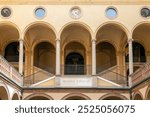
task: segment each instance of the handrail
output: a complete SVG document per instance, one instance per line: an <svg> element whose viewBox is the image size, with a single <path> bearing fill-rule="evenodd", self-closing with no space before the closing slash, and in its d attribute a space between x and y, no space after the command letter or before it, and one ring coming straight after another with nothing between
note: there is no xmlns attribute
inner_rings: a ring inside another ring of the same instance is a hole
<svg viewBox="0 0 150 117"><path fill-rule="evenodd" d="M20 73L10 64L8 62L4 57L0 55L0 72L4 75L10 80L14 82L18 85L21 86L23 85L23 79Z"/></svg>
<svg viewBox="0 0 150 117"><path fill-rule="evenodd" d="M146 64L142 66L132 74L130 75L132 83L132 87L133 86L139 83L144 80L146 80L149 76L150 78L150 63L146 63Z"/></svg>
<svg viewBox="0 0 150 117"><path fill-rule="evenodd" d="M41 70L34 73L25 77L24 80L23 84L24 82L24 86L30 86L34 84L42 81L54 76L54 74L53 74L41 69Z"/></svg>
<svg viewBox="0 0 150 117"><path fill-rule="evenodd" d="M120 85L123 86L127 86L127 84L126 77L118 73L111 70L112 69L107 69L107 70L102 72L96 75L99 76L105 79ZM111 68L117 67L118 66L115 66Z"/></svg>

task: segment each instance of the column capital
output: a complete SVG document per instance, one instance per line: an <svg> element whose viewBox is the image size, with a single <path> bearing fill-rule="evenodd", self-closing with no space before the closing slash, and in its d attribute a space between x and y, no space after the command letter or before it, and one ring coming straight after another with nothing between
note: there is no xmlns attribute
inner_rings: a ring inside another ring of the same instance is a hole
<svg viewBox="0 0 150 117"><path fill-rule="evenodd" d="M56 38L56 42L59 41L61 40L58 38Z"/></svg>
<svg viewBox="0 0 150 117"><path fill-rule="evenodd" d="M21 37L19 40L20 41L24 41Z"/></svg>
<svg viewBox="0 0 150 117"><path fill-rule="evenodd" d="M118 51L117 50L116 55L124 55L126 53L123 51Z"/></svg>
<svg viewBox="0 0 150 117"><path fill-rule="evenodd" d="M133 42L133 39L131 37L129 40L128 38L128 43Z"/></svg>

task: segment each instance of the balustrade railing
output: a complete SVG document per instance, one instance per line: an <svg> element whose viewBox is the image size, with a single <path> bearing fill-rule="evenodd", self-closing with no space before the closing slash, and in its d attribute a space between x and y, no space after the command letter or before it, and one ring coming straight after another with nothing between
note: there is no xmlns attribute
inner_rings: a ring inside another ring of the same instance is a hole
<svg viewBox="0 0 150 117"><path fill-rule="evenodd" d="M130 79L131 77L132 86L133 86L139 83L144 80L145 80L150 77L150 63L146 63L145 65L141 67L136 71L132 74L131 73Z"/></svg>
<svg viewBox="0 0 150 117"><path fill-rule="evenodd" d="M17 85L22 86L23 84L23 79L21 75L22 74L18 74L20 73L11 65L10 66L10 62L9 64L6 59L2 56L0 54L0 73L1 73L5 76L10 80L16 83Z"/></svg>

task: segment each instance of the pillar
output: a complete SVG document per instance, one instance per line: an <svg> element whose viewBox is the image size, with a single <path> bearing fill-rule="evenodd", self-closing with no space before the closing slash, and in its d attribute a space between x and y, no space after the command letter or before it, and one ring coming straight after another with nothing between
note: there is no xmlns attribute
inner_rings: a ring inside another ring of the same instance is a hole
<svg viewBox="0 0 150 117"><path fill-rule="evenodd" d="M21 38L19 41L19 72L22 76L23 74L23 57L24 55L23 52L24 54L23 49L23 40Z"/></svg>
<svg viewBox="0 0 150 117"><path fill-rule="evenodd" d="M92 41L92 75L96 75L96 40L94 38Z"/></svg>
<svg viewBox="0 0 150 117"><path fill-rule="evenodd" d="M133 39L129 39L128 41L129 49L129 74L130 76L133 72L133 52L132 43Z"/></svg>
<svg viewBox="0 0 150 117"><path fill-rule="evenodd" d="M60 40L58 39L56 39L56 75L60 75Z"/></svg>

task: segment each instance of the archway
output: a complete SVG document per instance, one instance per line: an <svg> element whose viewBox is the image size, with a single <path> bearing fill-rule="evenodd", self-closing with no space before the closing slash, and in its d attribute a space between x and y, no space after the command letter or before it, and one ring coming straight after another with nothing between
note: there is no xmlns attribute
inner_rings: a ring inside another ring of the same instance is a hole
<svg viewBox="0 0 150 117"><path fill-rule="evenodd" d="M12 100L19 100L19 98L18 94L15 93L12 98Z"/></svg>
<svg viewBox="0 0 150 117"><path fill-rule="evenodd" d="M133 99L136 100L142 100L143 99L141 95L142 94L136 93L138 94L135 94Z"/></svg>
<svg viewBox="0 0 150 117"><path fill-rule="evenodd" d="M18 62L19 60L19 42L13 42L9 44L8 44L6 48L5 49L5 55L4 56L7 61L12 62Z"/></svg>
<svg viewBox="0 0 150 117"><path fill-rule="evenodd" d="M91 65L91 47L91 35L87 28L86 28L80 24L74 23L76 24L71 24L67 26L62 30L61 37L61 49L62 47L61 54L61 62L63 66L64 64L64 68L61 69L66 69L65 65L69 63L66 63L66 58L70 57L72 60L71 66L77 62L78 60L76 59L81 59L82 57L82 62L77 64L79 66L83 65L79 69L81 68L81 72L80 73L78 72L76 73L75 74L75 75L86 74L90 73L90 69L88 69L87 70L87 65ZM65 75L66 71L67 70L60 70L65 72L64 73ZM69 73L73 75L74 73L73 73ZM74 58L74 59L72 58L73 56ZM68 73L67 73L68 75L70 74ZM86 71L84 71L85 70L86 68ZM84 62L83 60L84 58ZM84 72L83 74L83 70Z"/></svg>
<svg viewBox="0 0 150 117"><path fill-rule="evenodd" d="M97 50L96 53L97 67L97 73L101 72L102 71L115 65L116 65L117 60L116 59L116 53L115 49L113 45L107 42L102 42L98 44L97 43L96 50Z"/></svg>
<svg viewBox="0 0 150 117"><path fill-rule="evenodd" d="M0 99L3 100L8 100L9 99L8 95L7 90L5 87L1 86L0 87Z"/></svg>
<svg viewBox="0 0 150 117"><path fill-rule="evenodd" d="M107 94L101 97L100 100L126 100L128 99L124 96L117 93L118 94Z"/></svg>
<svg viewBox="0 0 150 117"><path fill-rule="evenodd" d="M35 73L36 72L41 70L42 69L46 70L52 73L55 73L55 66L54 68L55 60L54 62L55 58L55 44L56 36L54 31L52 27L48 24L44 22L37 22L32 25L31 25L27 28L25 32L25 36L24 39L28 46L27 50L28 52L28 54L26 56L26 64L27 68L26 69L26 73L28 76ZM53 69L50 68L54 67L53 68Z"/></svg>
<svg viewBox="0 0 150 117"><path fill-rule="evenodd" d="M55 58L56 54L55 56L55 49L53 45L51 43L47 42L42 42L38 44L37 44L34 49L34 66L35 66L42 69L54 74L55 72L55 60L56 62Z"/></svg>
<svg viewBox="0 0 150 117"><path fill-rule="evenodd" d="M146 100L150 100L150 85L147 89L146 94L145 98L146 96Z"/></svg>
<svg viewBox="0 0 150 117"><path fill-rule="evenodd" d="M143 46L139 43L137 42L133 42L133 62L146 62L145 50ZM129 62L129 56L127 53L126 58L126 62ZM128 50L128 45L126 47Z"/></svg>
<svg viewBox="0 0 150 117"><path fill-rule="evenodd" d="M99 27L96 34L97 45L96 50L97 57L96 59L97 73L101 73L100 72L109 68L117 64L118 65L118 69L120 69L121 70L116 70L120 73L118 74L124 75L124 71L122 69L123 69L124 59L123 51L123 47L127 41L128 40L127 33L128 33L125 27L124 27L120 24L116 22L108 22Z"/></svg>

